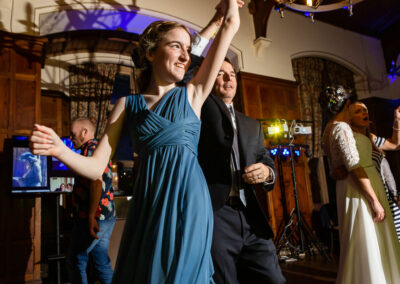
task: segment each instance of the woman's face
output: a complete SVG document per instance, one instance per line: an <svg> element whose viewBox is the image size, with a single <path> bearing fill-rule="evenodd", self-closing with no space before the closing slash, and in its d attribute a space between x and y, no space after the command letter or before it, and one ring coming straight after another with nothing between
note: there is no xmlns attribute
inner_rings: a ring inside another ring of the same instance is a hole
<svg viewBox="0 0 400 284"><path fill-rule="evenodd" d="M362 128L368 128L369 126L369 119L368 110L366 106L362 103L355 103L351 105L350 106L350 112L351 114L350 123L353 127Z"/></svg>
<svg viewBox="0 0 400 284"><path fill-rule="evenodd" d="M157 48L152 54L148 55L148 58L152 64L153 75L155 76L158 85L163 85L178 82L182 80L190 62L190 35L182 28L176 28L167 32Z"/></svg>

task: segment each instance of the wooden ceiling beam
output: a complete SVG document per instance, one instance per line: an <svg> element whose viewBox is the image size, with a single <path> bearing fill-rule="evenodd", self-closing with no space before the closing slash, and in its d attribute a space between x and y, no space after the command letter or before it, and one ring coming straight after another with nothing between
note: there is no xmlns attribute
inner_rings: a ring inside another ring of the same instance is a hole
<svg viewBox="0 0 400 284"><path fill-rule="evenodd" d="M249 11L253 16L253 20L255 29L256 39L260 37L264 37L267 38L267 33L266 35L268 21L271 11L275 5L277 3L273 0L251 0L251 1L248 6Z"/></svg>

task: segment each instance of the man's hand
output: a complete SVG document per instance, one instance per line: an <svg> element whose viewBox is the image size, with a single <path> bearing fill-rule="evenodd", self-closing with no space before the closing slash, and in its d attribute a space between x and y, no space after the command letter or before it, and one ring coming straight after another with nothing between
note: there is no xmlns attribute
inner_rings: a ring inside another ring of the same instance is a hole
<svg viewBox="0 0 400 284"><path fill-rule="evenodd" d="M266 180L270 173L270 168L265 165L261 163L257 163L249 166L244 169L244 172L246 172L242 175L243 181L249 184L255 184L262 183Z"/></svg>
<svg viewBox="0 0 400 284"><path fill-rule="evenodd" d="M216 9L218 13L222 14L224 16L228 7L229 0L221 0L220 3L214 8ZM238 0L236 0L236 1L238 8L242 8L244 4L244 1Z"/></svg>
<svg viewBox="0 0 400 284"><path fill-rule="evenodd" d="M99 238L97 235L98 232L100 232L100 229L98 225L97 220L93 217L89 217L88 220L89 231L91 236L96 239L100 239Z"/></svg>

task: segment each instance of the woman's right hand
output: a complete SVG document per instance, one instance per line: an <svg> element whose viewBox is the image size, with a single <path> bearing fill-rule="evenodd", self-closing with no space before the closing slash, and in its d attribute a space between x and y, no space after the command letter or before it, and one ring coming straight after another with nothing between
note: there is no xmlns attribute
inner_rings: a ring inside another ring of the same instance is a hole
<svg viewBox="0 0 400 284"><path fill-rule="evenodd" d="M48 127L41 125L35 124L30 139L30 144L31 152L35 155L53 156L58 157L60 156L66 146L59 137L54 131L54 130Z"/></svg>
<svg viewBox="0 0 400 284"><path fill-rule="evenodd" d="M373 217L373 221L377 223L383 221L385 217L385 211L381 204L380 203L376 198L374 201L370 202L371 208L373 212L374 216Z"/></svg>

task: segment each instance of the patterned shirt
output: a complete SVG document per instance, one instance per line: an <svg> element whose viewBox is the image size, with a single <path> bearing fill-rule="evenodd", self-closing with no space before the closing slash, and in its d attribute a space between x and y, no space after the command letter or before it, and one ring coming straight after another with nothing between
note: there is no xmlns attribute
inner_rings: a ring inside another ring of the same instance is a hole
<svg viewBox="0 0 400 284"><path fill-rule="evenodd" d="M102 176L102 190L99 204L97 208L95 216L100 220L106 220L115 216L115 205L113 199L112 176L111 163L109 162ZM77 175L74 187L72 200L73 204L77 209L77 216L80 218L88 218L89 205L90 185L91 180L78 176ZM95 149L98 143L98 139L91 139L81 146L81 155L88 156L92 156Z"/></svg>

